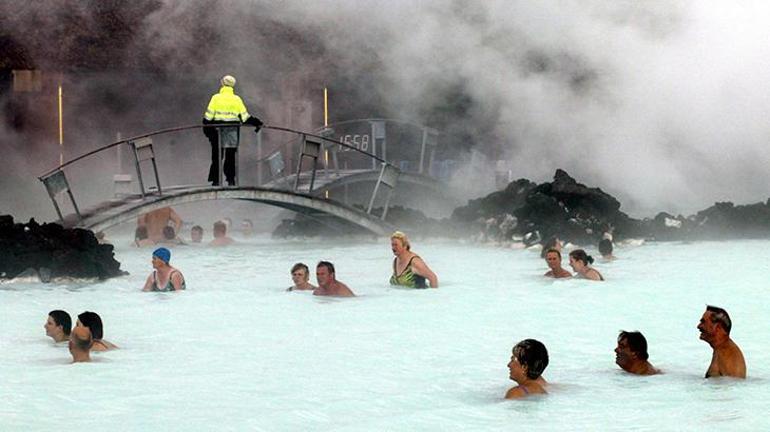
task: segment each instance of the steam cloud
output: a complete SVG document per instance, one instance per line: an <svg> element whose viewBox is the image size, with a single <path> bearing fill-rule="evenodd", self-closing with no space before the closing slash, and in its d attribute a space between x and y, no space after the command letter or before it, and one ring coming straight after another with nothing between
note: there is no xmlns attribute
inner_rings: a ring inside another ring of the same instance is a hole
<svg viewBox="0 0 770 432"><path fill-rule="evenodd" d="M99 122L73 117L82 142L96 135L102 144L116 130L138 132L197 121L218 77L227 72L239 78L239 89L250 108L271 123L271 115L294 98L310 98L307 92L329 84L338 120L372 115L409 118L455 135L466 164L460 174L487 179L472 192L488 193L496 161L504 160L515 176L544 181L560 166L584 183L598 185L619 197L625 210L640 216L659 211L692 212L718 200L752 202L768 198L770 85L766 76L770 63L770 3L760 2L671 1L667 2L603 1L399 1L343 0L316 2L288 1L108 1L64 2L51 0L38 2L13 1L0 6L0 34L20 45L40 69L90 70L92 82L74 84L75 106L88 106L103 114ZM10 132L5 120L0 128L5 153ZM15 178L5 175L0 188L5 195ZM46 200L43 189L26 199ZM293 80L301 90L287 93ZM173 108L147 112L149 106Z"/></svg>

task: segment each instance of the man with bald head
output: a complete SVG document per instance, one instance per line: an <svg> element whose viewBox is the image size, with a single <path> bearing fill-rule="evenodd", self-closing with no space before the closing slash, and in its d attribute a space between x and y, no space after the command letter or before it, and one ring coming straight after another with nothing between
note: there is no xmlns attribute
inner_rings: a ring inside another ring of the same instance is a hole
<svg viewBox="0 0 770 432"><path fill-rule="evenodd" d="M93 343L91 332L88 327L75 327L70 334L69 346L69 350L73 358L73 363L82 362L91 362L90 354L90 350Z"/></svg>
<svg viewBox="0 0 770 432"><path fill-rule="evenodd" d="M713 348L712 360L705 375L706 378L725 376L746 379L746 365L742 352L730 337L731 325L731 320L726 310L718 307L708 305L697 326L700 333L700 339L708 343Z"/></svg>

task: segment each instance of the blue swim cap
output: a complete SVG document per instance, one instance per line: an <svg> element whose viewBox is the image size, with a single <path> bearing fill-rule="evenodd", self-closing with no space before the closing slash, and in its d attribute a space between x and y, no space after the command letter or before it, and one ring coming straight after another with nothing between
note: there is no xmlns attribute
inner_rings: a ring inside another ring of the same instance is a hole
<svg viewBox="0 0 770 432"><path fill-rule="evenodd" d="M162 247L157 249L153 252L153 256L158 258L168 264L170 260L171 254L170 250L166 248Z"/></svg>

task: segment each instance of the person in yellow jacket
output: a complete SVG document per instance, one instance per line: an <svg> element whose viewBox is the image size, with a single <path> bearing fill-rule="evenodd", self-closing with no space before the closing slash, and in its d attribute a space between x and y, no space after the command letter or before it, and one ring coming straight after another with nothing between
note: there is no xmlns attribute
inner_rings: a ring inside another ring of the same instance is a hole
<svg viewBox="0 0 770 432"><path fill-rule="evenodd" d="M255 126L255 132L258 132L263 124L260 119L249 114L241 98L234 93L235 77L226 74L221 80L221 87L218 93L213 95L204 114L203 121L204 125L232 123L234 125L249 124ZM218 158L219 134L215 126L203 127L203 132L210 141L212 153L212 159L208 177L208 181L217 187L219 183L219 162ZM223 168L226 179L229 185L235 185L235 168L236 148L223 148L224 164Z"/></svg>

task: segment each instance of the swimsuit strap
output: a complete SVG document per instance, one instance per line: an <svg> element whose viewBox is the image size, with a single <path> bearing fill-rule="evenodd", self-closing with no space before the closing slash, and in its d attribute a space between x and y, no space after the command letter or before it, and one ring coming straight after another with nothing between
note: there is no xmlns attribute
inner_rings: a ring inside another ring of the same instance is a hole
<svg viewBox="0 0 770 432"><path fill-rule="evenodd" d="M409 270L411 269L411 264L414 259L420 257L417 255L413 255L407 263L407 265L403 268L405 269L401 272L402 273L397 275L399 277L403 275ZM396 273L397 269L396 264L397 258L395 258L394 261L394 275L396 275Z"/></svg>

